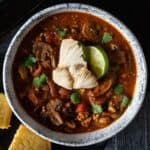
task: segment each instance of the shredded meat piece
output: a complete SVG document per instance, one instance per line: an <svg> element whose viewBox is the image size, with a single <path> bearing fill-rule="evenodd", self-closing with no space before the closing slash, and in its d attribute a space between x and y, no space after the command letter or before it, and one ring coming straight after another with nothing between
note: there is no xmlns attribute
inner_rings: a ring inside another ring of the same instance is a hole
<svg viewBox="0 0 150 150"><path fill-rule="evenodd" d="M39 39L36 40L40 42L45 41L46 43L50 43L50 42L52 38L51 34L47 31L48 32L44 32L40 33L39 38Z"/></svg>
<svg viewBox="0 0 150 150"><path fill-rule="evenodd" d="M76 117L76 119L80 122L88 118L89 116L89 112L79 112Z"/></svg>
<svg viewBox="0 0 150 150"><path fill-rule="evenodd" d="M112 89L108 90L110 91L107 91L106 95L105 95L108 100L112 95L113 93L112 94Z"/></svg>
<svg viewBox="0 0 150 150"><path fill-rule="evenodd" d="M100 116L100 114L93 114L92 117L93 121L98 122L98 120Z"/></svg>
<svg viewBox="0 0 150 150"><path fill-rule="evenodd" d="M88 118L82 121L81 120L81 125L84 127L88 127L90 124L92 119L93 118L89 117Z"/></svg>
<svg viewBox="0 0 150 150"><path fill-rule="evenodd" d="M94 92L94 96L100 96L106 93L111 87L113 83L113 82L112 78L105 80L103 83L99 84L100 85L93 89L95 90L92 92Z"/></svg>
<svg viewBox="0 0 150 150"><path fill-rule="evenodd" d="M58 95L57 89L57 85L51 80L52 81L47 81L50 91L50 93L51 97L56 98Z"/></svg>
<svg viewBox="0 0 150 150"><path fill-rule="evenodd" d="M100 116L100 114L93 114L92 117L94 125L101 128L105 127L111 123L112 122L112 118L109 116L112 114L105 112L107 113L103 112Z"/></svg>
<svg viewBox="0 0 150 150"><path fill-rule="evenodd" d="M115 112L117 113L113 113L109 116L111 116L111 118L115 120L115 119L119 118L120 114L121 113Z"/></svg>
<svg viewBox="0 0 150 150"><path fill-rule="evenodd" d="M88 98L89 97L95 97L94 93L95 94L92 90L91 90L88 90L86 93ZM97 85L96 89L98 87ZM95 89L95 88L94 87L94 89Z"/></svg>
<svg viewBox="0 0 150 150"><path fill-rule="evenodd" d="M95 43L99 41L100 39L99 33L100 31L100 26L99 26L96 24L92 22L88 22L84 24L82 28L82 31L81 31L84 38L86 38L86 40L91 41Z"/></svg>
<svg viewBox="0 0 150 150"><path fill-rule="evenodd" d="M33 90L31 89L30 91L29 89L28 98L32 103L35 107L38 103L38 98L35 94Z"/></svg>
<svg viewBox="0 0 150 150"><path fill-rule="evenodd" d="M79 32L79 27L78 26L76 27L72 27L71 30L72 35L73 34L77 34L78 36Z"/></svg>
<svg viewBox="0 0 150 150"><path fill-rule="evenodd" d="M76 117L76 118L79 122L81 125L81 126L86 127L88 127L90 124L92 119L93 118L89 116L89 112L79 112Z"/></svg>
<svg viewBox="0 0 150 150"><path fill-rule="evenodd" d="M33 48L33 52L38 60L40 60L42 63L43 65L43 62L47 61L46 62L48 63L46 67L47 67L49 63L49 68L51 65L53 69L54 67L55 69L56 65L54 54L54 51L50 45L42 42L36 42L38 43L34 43ZM44 67L45 67L45 63L44 62Z"/></svg>
<svg viewBox="0 0 150 150"><path fill-rule="evenodd" d="M49 86L46 84L42 86L41 91L41 99L44 100L48 100L50 97L49 90Z"/></svg>
<svg viewBox="0 0 150 150"><path fill-rule="evenodd" d="M109 112L114 113L117 111L112 101L109 102L108 110Z"/></svg>
<svg viewBox="0 0 150 150"><path fill-rule="evenodd" d="M41 63L43 67L43 68L47 69L51 69L51 65L50 60L48 60L41 62Z"/></svg>
<svg viewBox="0 0 150 150"><path fill-rule="evenodd" d="M68 100L70 97L70 91L64 88L60 88L58 94L59 92L60 97L63 99L64 99Z"/></svg>
<svg viewBox="0 0 150 150"><path fill-rule="evenodd" d="M121 96L119 95L113 95L109 102L111 106L112 106L118 110L120 109Z"/></svg>
<svg viewBox="0 0 150 150"><path fill-rule="evenodd" d="M82 39L81 38L80 30L78 26L72 26L70 29L70 34L68 34L67 33L66 38L78 39Z"/></svg>
<svg viewBox="0 0 150 150"><path fill-rule="evenodd" d="M18 69L18 73L19 73L21 79L23 80L27 80L28 78L28 71L26 67L22 65L20 65Z"/></svg>
<svg viewBox="0 0 150 150"><path fill-rule="evenodd" d="M66 102L68 103L65 103L64 107L62 109L62 113L64 118L66 118L73 117L74 113L73 112L73 104L70 102Z"/></svg>
<svg viewBox="0 0 150 150"><path fill-rule="evenodd" d="M111 119L111 118L107 116L105 117L100 117L98 122L100 127L105 127L110 124L112 120Z"/></svg>
<svg viewBox="0 0 150 150"><path fill-rule="evenodd" d="M88 99L91 104L94 103L95 104L102 105L107 101L107 97L103 96L99 97L89 96Z"/></svg>
<svg viewBox="0 0 150 150"><path fill-rule="evenodd" d="M42 107L41 115L46 118L49 118L52 124L57 125L55 126L59 126L63 124L63 120L61 116L60 115L60 114L57 110L58 108L62 106L62 102L58 99L52 99L54 100L50 100L47 104L47 105Z"/></svg>
<svg viewBox="0 0 150 150"><path fill-rule="evenodd" d="M76 125L74 121L72 120L68 121L65 122L66 126L72 129L76 128Z"/></svg>
<svg viewBox="0 0 150 150"><path fill-rule="evenodd" d="M34 77L40 75L42 71L42 67L39 63L37 66L37 67L32 69L32 74Z"/></svg>

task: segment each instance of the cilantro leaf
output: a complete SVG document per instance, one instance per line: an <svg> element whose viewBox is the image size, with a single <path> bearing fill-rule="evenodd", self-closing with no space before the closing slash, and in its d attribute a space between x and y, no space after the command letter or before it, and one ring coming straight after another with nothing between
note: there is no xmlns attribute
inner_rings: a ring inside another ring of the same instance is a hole
<svg viewBox="0 0 150 150"><path fill-rule="evenodd" d="M110 42L111 40L112 42L112 38L113 39L111 34L108 32L104 32L102 39L102 44L105 44Z"/></svg>
<svg viewBox="0 0 150 150"><path fill-rule="evenodd" d="M23 58L23 65L27 67L32 66L37 62L36 58L31 54Z"/></svg>
<svg viewBox="0 0 150 150"><path fill-rule="evenodd" d="M56 28L56 32L62 39L66 34L67 30L65 30L62 28Z"/></svg>
<svg viewBox="0 0 150 150"><path fill-rule="evenodd" d="M33 85L38 88L41 86L43 85L41 84L44 84L48 79L48 78L44 73L39 76L34 78L33 81Z"/></svg>
<svg viewBox="0 0 150 150"><path fill-rule="evenodd" d="M129 98L127 96L123 95L121 105L126 107L130 102Z"/></svg>
<svg viewBox="0 0 150 150"><path fill-rule="evenodd" d="M103 112L103 109L101 105L95 104L91 104L92 111L95 115L95 113L99 113L99 114Z"/></svg>
<svg viewBox="0 0 150 150"><path fill-rule="evenodd" d="M115 94L122 94L124 89L124 88L123 84L117 84L119 85L115 86L114 91Z"/></svg>
<svg viewBox="0 0 150 150"><path fill-rule="evenodd" d="M75 104L80 103L80 97L79 93L72 93L70 97L72 103Z"/></svg>

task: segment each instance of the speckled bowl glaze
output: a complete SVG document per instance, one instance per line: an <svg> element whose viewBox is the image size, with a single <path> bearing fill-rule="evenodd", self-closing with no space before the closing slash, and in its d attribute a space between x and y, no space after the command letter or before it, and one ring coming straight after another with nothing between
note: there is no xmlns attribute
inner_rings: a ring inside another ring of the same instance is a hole
<svg viewBox="0 0 150 150"><path fill-rule="evenodd" d="M119 132L125 128L133 119L139 110L142 104L146 90L147 78L147 69L144 55L141 47L135 36L133 34L127 27L112 15L102 10L89 5L74 3L66 3L50 7L39 12L33 16L27 21L26 21L13 38L9 46L5 57L3 69L3 80L4 90L9 104L14 113L19 120L35 133L44 138L55 143L70 146L86 146L98 143L103 141L111 137ZM129 43L132 48L134 56L136 61L137 73L136 85L134 94L133 99L130 105L122 116L116 121L107 127L102 129L87 133L77 134L67 134L53 131L38 123L33 118L29 116L20 104L16 96L13 85L12 76L12 63L19 46L23 39L26 35L34 26L47 17L54 14L62 12L70 12L72 11L83 12L91 14L103 19L108 22L112 25L118 30L119 30Z"/></svg>

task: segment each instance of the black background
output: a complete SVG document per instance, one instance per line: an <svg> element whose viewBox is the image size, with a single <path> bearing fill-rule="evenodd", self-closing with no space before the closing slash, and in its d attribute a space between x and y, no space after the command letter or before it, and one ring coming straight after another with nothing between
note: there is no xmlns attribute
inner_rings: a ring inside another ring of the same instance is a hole
<svg viewBox="0 0 150 150"><path fill-rule="evenodd" d="M105 10L111 13L119 19L129 27L139 40L144 52L148 66L148 71L150 66L149 64L150 50L150 14L149 16L150 6L149 1L143 0L117 0L119 1L113 0L40 0L12 0L14 1L9 0L5 0L4 4L0 4L0 71L2 72L2 65L4 56L7 49L9 43L12 37L20 26L33 14L38 11L49 6L59 3L68 2L78 2L92 5ZM131 124L123 131L116 136L112 138L101 144L94 145L89 147L81 148L71 148L72 149L102 150L104 149L107 150L148 150L150 145L149 137L150 135L150 111L149 107L150 102L149 85L148 83L146 97L143 106L141 110L137 116ZM20 122L13 116L11 124L13 126L8 130L0 130L0 145L1 145L0 149L7 149L8 146ZM69 150L70 148L65 147L53 144L53 150ZM0 90L3 91L2 82L2 74L1 72L0 79Z"/></svg>

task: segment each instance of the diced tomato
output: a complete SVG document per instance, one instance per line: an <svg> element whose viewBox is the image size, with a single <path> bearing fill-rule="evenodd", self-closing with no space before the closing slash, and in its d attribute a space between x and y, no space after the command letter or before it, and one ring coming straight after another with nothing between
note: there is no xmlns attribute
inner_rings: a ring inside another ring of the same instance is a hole
<svg viewBox="0 0 150 150"><path fill-rule="evenodd" d="M76 113L88 111L86 110L88 109L86 104L85 103L81 103L77 105L76 109Z"/></svg>

